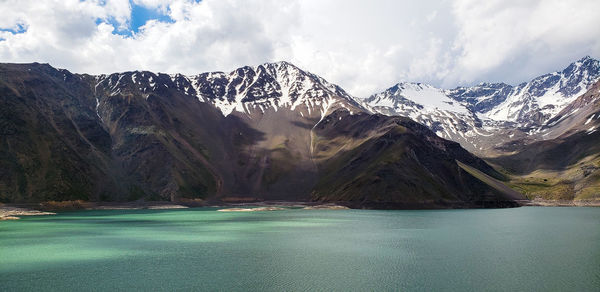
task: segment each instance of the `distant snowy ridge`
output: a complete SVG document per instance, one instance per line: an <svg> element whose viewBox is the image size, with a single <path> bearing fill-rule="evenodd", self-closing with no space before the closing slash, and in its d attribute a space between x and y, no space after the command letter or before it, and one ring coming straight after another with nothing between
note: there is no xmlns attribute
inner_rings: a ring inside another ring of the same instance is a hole
<svg viewBox="0 0 600 292"><path fill-rule="evenodd" d="M381 114L405 116L427 126L439 136L446 139L463 142L466 145L474 145L470 138L480 135L490 135L483 129L481 129L481 123L475 115L463 104L458 101L451 98L442 90L427 84L417 83L399 83L382 92L371 96L364 100L373 110Z"/></svg>
<svg viewBox="0 0 600 292"><path fill-rule="evenodd" d="M569 65L570 66L561 71L543 75L536 78L529 82L514 86L502 83L482 83L469 87L460 87L445 90L436 88L430 85L418 83L399 83L381 93L375 94L365 100L370 106L383 106L399 108L418 105L425 111L440 110L463 113L467 110L477 114L480 118L498 121L521 123L530 123L532 120L539 124L543 124L557 114L579 96L587 91L591 85L600 79L600 61L587 56ZM456 105L457 101L462 105Z"/></svg>
<svg viewBox="0 0 600 292"><path fill-rule="evenodd" d="M515 139L522 139L532 135L548 136L546 125L558 114L600 79L600 62L587 55L561 71L543 75L532 80L514 87L504 83L482 83L469 87L458 87L454 89L439 89L427 84L417 83L399 83L364 100L373 110L382 114L407 116L427 126L443 138L456 141L472 151L481 151ZM489 138L493 135L499 137Z"/></svg>
<svg viewBox="0 0 600 292"><path fill-rule="evenodd" d="M487 112L483 113L483 117L498 121L508 121L517 122L525 124L533 122L537 124L544 124L577 98L588 90L594 83L600 79L600 62L587 56L569 65L569 66L562 71L543 75L532 80L514 87L503 102Z"/></svg>
<svg viewBox="0 0 600 292"><path fill-rule="evenodd" d="M449 111L459 113L469 113L468 109L456 101L452 99L441 90L430 85L421 83L399 83L381 93L376 94L368 98L366 101L369 105L376 107L382 106L401 109L411 106L417 106L421 110L430 112L438 110ZM412 101L412 103L406 101Z"/></svg>

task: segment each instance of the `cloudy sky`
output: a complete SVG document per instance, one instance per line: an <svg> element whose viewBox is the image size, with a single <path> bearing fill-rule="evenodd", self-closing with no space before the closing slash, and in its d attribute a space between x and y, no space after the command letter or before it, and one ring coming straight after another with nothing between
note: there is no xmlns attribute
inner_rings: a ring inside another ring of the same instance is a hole
<svg viewBox="0 0 600 292"><path fill-rule="evenodd" d="M341 0L130 0L59 0L53 1L31 0L0 0L0 62L41 62L80 73L107 73L131 70L149 70L159 72L193 74L209 71L228 71L244 65L256 65L267 62L286 60L342 86L354 95L363 97L402 81L426 82L446 88L486 81L503 81L514 84L548 72L555 71L584 56L600 57L600 1L596 0L427 0L415 1L371 0L367 1Z"/></svg>

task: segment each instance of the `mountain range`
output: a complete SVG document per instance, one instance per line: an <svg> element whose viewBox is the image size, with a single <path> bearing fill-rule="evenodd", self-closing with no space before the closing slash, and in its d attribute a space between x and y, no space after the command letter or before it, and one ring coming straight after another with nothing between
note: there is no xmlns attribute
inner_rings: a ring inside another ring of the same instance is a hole
<svg viewBox="0 0 600 292"><path fill-rule="evenodd" d="M514 86L502 83L483 83L470 87L460 87L452 89L440 89L427 84L415 83L399 83L380 93L374 94L364 100L376 112L388 115L408 116L416 121L426 125L441 137L458 142L470 151L482 156L498 155L504 153L508 145L532 142L560 135L560 131L554 131L551 122L561 111L589 89L600 77L600 62L587 56L567 66L564 70L540 76L530 81Z"/></svg>
<svg viewBox="0 0 600 292"><path fill-rule="evenodd" d="M399 83L381 93L362 99L354 97L338 86L286 62L241 67L231 72L213 72L190 76L139 71L101 75L75 74L43 64L0 64L0 200L4 202L31 202L78 199L95 201L176 200L197 199L222 201L283 200L341 202L354 207L392 208L510 206L525 195L565 198L564 193L574 193L570 198L597 198L596 183L598 165L595 127L600 114L596 109L600 71L597 61L587 56L559 72L544 75L518 86L484 83L474 86L445 90L418 83ZM553 159L552 155L574 146L581 147L572 155ZM531 173L544 169L544 174L530 181ZM577 174L558 174L567 168ZM542 192L531 187L541 185Z"/></svg>
<svg viewBox="0 0 600 292"><path fill-rule="evenodd" d="M600 197L600 182L596 170L600 167L597 148L597 120L600 116L597 105L600 74L600 62L587 56L568 65L565 69L537 77L530 81L514 86L502 83L483 83L470 87L460 87L453 89L441 89L422 83L399 83L380 93L372 95L364 100L374 111L391 116L407 116L427 126L440 137L459 142L462 146L493 164L499 171L508 176L512 187L531 198L539 197L551 199L587 199Z"/></svg>

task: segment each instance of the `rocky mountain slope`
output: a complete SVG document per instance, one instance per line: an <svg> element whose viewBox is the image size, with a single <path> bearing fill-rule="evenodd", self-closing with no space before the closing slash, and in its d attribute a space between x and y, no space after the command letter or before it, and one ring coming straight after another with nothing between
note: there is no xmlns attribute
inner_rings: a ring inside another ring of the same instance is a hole
<svg viewBox="0 0 600 292"><path fill-rule="evenodd" d="M499 197L508 200L523 198L519 193L498 188L485 179L475 179L459 164L464 163L477 169L496 179L504 179L501 175L483 161L465 150L457 143L440 138L426 127L407 118L399 117L390 118L382 115L373 115L365 113L351 115L346 111L338 110L328 116L315 127L314 159L319 167L319 178L313 192L313 199L351 202L357 205L375 206L381 208L399 207L406 208L441 204L446 205L442 202L471 202L478 201L497 202Z"/></svg>
<svg viewBox="0 0 600 292"><path fill-rule="evenodd" d="M600 124L600 81L597 81L588 91L566 107L558 114L543 128L542 132L548 133L547 138L527 145L519 145L513 153L489 159L494 163L504 168L506 172L512 174L512 186L532 198L539 197L548 199L585 200L600 198L600 135L598 131Z"/></svg>
<svg viewBox="0 0 600 292"><path fill-rule="evenodd" d="M464 171L464 165L475 168L493 179L505 179L483 161L467 152L456 143L441 139L425 127L404 118L375 115L339 87L285 62L238 68L231 73L215 72L191 76L159 74L138 71L96 76L74 74L42 64L0 64L0 200L11 202L78 199L91 200L179 200L184 198L221 199L264 199L342 201L358 206L468 206L512 204L515 194L495 187L486 180Z"/></svg>

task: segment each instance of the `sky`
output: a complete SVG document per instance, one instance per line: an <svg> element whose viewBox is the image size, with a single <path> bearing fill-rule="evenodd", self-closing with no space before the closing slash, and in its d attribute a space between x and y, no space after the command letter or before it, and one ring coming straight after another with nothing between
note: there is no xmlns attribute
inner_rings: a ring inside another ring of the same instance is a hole
<svg viewBox="0 0 600 292"><path fill-rule="evenodd" d="M0 62L22 63L35 62L46 63L78 73L98 74L137 70L171 73L195 74L211 71L229 71L245 65L257 65L268 62L287 61L341 86L355 96L364 97L383 90L401 81L429 83L437 87L450 88L486 82L502 82L517 84L548 72L560 70L585 55L600 59L600 1L596 0L423 0L417 1L371 0L201 0L0 0Z"/></svg>

